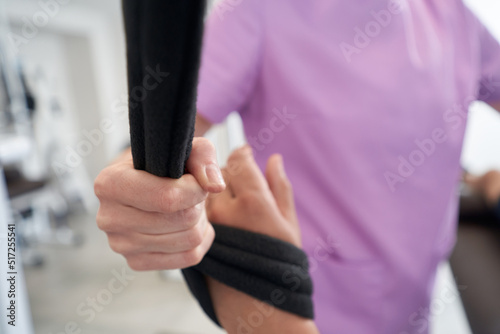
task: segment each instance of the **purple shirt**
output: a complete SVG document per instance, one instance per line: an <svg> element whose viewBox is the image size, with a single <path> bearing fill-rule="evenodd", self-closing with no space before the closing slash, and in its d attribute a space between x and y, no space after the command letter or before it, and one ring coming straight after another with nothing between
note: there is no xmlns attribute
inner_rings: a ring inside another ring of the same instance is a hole
<svg viewBox="0 0 500 334"><path fill-rule="evenodd" d="M198 107L200 113L214 123L220 122L232 111L237 110L242 117L247 138L254 149L258 163L263 168L268 157L277 152L284 156L285 166L294 188L304 247L310 258L315 288L314 298L317 325L322 333L422 333L428 330L428 309L438 262L446 258L454 245L457 215L457 184L460 174L459 164L468 106L472 100L500 101L500 45L459 0L380 1L342 0L228 0L214 9L207 23L200 76Z"/></svg>

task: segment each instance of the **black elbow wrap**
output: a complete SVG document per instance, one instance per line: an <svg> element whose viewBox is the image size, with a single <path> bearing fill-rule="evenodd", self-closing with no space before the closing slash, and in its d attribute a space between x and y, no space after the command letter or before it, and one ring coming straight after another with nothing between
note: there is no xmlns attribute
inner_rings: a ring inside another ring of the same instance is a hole
<svg viewBox="0 0 500 334"><path fill-rule="evenodd" d="M302 250L291 244L265 235L221 225L213 224L216 234L215 240L211 248L204 258L198 265L183 270L183 274L190 289L207 315L216 323L220 325L217 319L206 283L204 275L209 276L222 283L282 310L307 318L314 318L312 298L313 286L308 271L308 261L307 256Z"/></svg>

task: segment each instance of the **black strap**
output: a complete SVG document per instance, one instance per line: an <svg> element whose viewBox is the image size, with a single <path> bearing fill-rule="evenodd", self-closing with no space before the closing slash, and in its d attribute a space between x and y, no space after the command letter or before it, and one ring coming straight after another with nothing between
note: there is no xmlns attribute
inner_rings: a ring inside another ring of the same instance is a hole
<svg viewBox="0 0 500 334"><path fill-rule="evenodd" d="M123 0L123 11L127 45L130 132L133 159L135 168L149 172L155 175L173 178L180 178L184 172L185 163L189 156L193 139L196 110L196 94L205 9L205 0Z"/></svg>
<svg viewBox="0 0 500 334"><path fill-rule="evenodd" d="M264 235L216 224L213 224L216 234L214 243L204 259L196 266L183 270L183 274L191 291L197 298L201 306L209 317L219 325L205 281L204 275L210 276L223 283L282 310L290 312L306 318L314 318L313 306L311 297L313 290L312 282L308 272L308 262L306 254L300 249L289 243Z"/></svg>

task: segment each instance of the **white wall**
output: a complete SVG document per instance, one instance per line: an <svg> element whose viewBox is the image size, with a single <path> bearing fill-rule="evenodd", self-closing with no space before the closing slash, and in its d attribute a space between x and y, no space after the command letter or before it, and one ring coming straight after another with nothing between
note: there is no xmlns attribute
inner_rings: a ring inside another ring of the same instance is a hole
<svg viewBox="0 0 500 334"><path fill-rule="evenodd" d="M91 153L82 159L82 164L88 169L91 179L113 158L128 139L128 122L126 117L120 118L113 107L113 103L127 93L124 37L122 27L120 0L71 0L48 11L41 7L39 0L6 0L8 13L15 33L19 36L23 36L22 29L28 19L32 24L39 13L49 13L48 23L38 26L38 32L29 37L19 47L19 55L29 70L41 68L49 80L50 87L60 99L61 106L66 115L63 137L67 139L66 144L75 149L77 145L86 139L82 132L99 129L101 120L108 119L114 124L114 130L104 136L104 140L97 145L93 145Z"/></svg>

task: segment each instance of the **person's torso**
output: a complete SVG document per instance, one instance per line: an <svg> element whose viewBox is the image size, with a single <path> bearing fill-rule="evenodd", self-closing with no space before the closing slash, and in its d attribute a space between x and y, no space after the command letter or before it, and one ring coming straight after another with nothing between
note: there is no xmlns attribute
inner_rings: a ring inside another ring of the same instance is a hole
<svg viewBox="0 0 500 334"><path fill-rule="evenodd" d="M470 18L459 0L419 1L332 1L272 0L263 5L264 38L258 78L248 105L241 112L247 137L254 149L259 164L263 167L268 156L276 152L283 154L287 172L293 184L302 231L304 247L310 256L316 285L317 310L320 327L331 321L342 327L374 333L417 330L425 326L421 321L414 324L408 320L420 301L425 308L436 263L448 253L453 242L456 206L455 188L460 171L459 162L468 105L476 94L478 70L477 43L467 24ZM350 327L349 318L357 313L374 321ZM400 300L401 329L387 326L394 326L394 308ZM332 299L343 299L336 306ZM406 306L404 300L414 300ZM408 281L410 288L403 287Z"/></svg>

